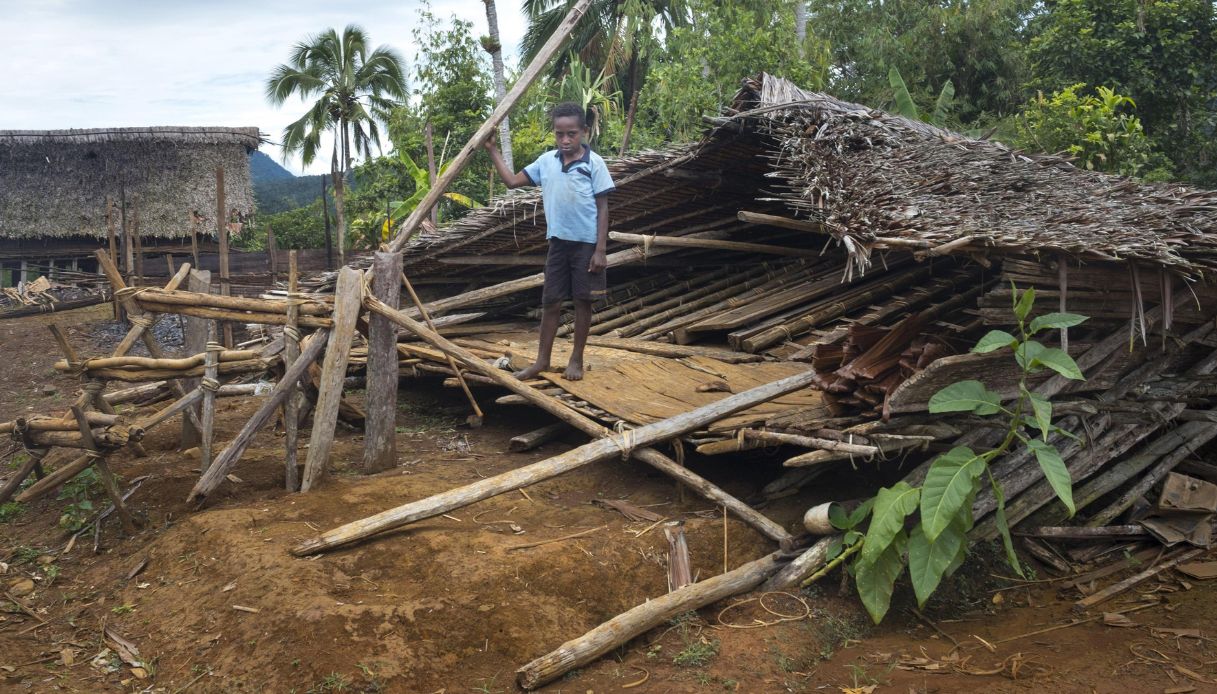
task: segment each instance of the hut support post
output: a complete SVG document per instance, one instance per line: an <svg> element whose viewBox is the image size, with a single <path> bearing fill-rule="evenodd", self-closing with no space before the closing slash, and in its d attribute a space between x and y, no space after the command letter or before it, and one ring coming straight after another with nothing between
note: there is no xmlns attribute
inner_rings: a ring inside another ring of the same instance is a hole
<svg viewBox="0 0 1217 694"><path fill-rule="evenodd" d="M272 225L267 222L267 246L268 262L270 281L272 285L277 281L277 271L276 242Z"/></svg>
<svg viewBox="0 0 1217 694"><path fill-rule="evenodd" d="M205 352L208 336L208 320L196 317L185 317L184 346L187 354L193 355ZM200 445L201 430L189 416L183 416L179 448L184 450ZM190 270L186 288L191 292L210 293L210 272L205 270ZM199 379L189 379L182 384L188 392L199 386ZM190 409L194 412L196 418L202 415L197 405L191 405Z"/></svg>
<svg viewBox="0 0 1217 694"><path fill-rule="evenodd" d="M281 405L289 393L294 392L296 385L304 375L309 365L316 360L326 346L326 329L320 329L306 340L299 356L285 369L285 373L259 408L224 450L216 457L211 466L200 478L187 498L187 503L202 499L216 488L239 459L258 431Z"/></svg>
<svg viewBox="0 0 1217 694"><path fill-rule="evenodd" d="M289 389L283 402L283 415L285 434L285 487L290 493L299 490L298 447L299 417L299 399L297 383L289 383ZM288 288L290 301L284 333L284 365L294 364L300 354L300 335L298 327L299 304L295 296L298 290L298 262L296 250L290 250L288 258L289 262Z"/></svg>
<svg viewBox="0 0 1217 694"><path fill-rule="evenodd" d="M399 363L395 325L382 316L373 314L369 321L368 355L366 392L367 410L363 464L365 473L373 473L392 468L396 463L395 424ZM396 309L400 298L399 275L401 271L402 254L377 252L373 259L371 293L387 305Z"/></svg>
<svg viewBox="0 0 1217 694"><path fill-rule="evenodd" d="M205 370L200 386L203 393L201 437L200 447L201 459L201 468L204 472L211 466L215 411L215 396L219 387L218 374L219 357L222 347L216 340L216 323L208 321Z"/></svg>
<svg viewBox="0 0 1217 694"><path fill-rule="evenodd" d="M220 165L216 170L217 204L217 236L219 248L219 269L221 294L228 297L231 293L229 266L228 230L224 183L224 168ZM230 322L225 321L222 328L223 332L223 346L227 349L231 349L233 345L233 337L232 326Z"/></svg>
<svg viewBox="0 0 1217 694"><path fill-rule="evenodd" d="M142 243L142 239L140 235L140 197L138 193L133 196L132 207L133 211L132 220L129 231L131 239L131 243L134 253L134 265L135 279L131 286L138 286L143 283L144 276Z"/></svg>
<svg viewBox="0 0 1217 694"><path fill-rule="evenodd" d="M345 266L340 268L334 298L333 327L330 334L323 363L309 447L301 487L301 491L308 491L319 483L320 479L324 476L333 442L339 406L357 317L360 311L360 299L362 288L362 273L352 268Z"/></svg>

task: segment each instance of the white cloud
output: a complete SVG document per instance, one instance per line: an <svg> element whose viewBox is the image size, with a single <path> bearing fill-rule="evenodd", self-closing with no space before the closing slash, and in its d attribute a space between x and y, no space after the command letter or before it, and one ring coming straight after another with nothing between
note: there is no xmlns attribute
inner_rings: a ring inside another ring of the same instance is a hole
<svg viewBox="0 0 1217 694"><path fill-rule="evenodd" d="M265 102L264 81L274 66L285 61L292 45L315 32L352 23L363 25L374 43L394 47L409 61L413 59L412 34L420 1L371 0L348 4L313 0L142 2L138 0L0 0L0 34L5 35L5 74L0 80L0 129L48 129L174 125L244 127L257 126L277 143L284 127L304 113L302 103L291 100L278 110ZM473 23L475 34L486 34L485 8L481 0L433 0L432 11L443 19L453 14ZM497 6L504 47L512 61L525 25L517 0L501 0ZM307 174L328 170L328 160L314 162ZM280 150L272 144L262 150L279 160ZM298 160L287 167L301 174Z"/></svg>

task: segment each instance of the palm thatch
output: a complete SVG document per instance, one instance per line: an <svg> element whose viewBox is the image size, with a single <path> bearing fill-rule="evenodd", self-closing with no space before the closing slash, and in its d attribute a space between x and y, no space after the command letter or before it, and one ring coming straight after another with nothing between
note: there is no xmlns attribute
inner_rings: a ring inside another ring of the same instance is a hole
<svg viewBox="0 0 1217 694"><path fill-rule="evenodd" d="M117 204L125 199L129 209L137 197L141 236L176 237L190 234L192 212L204 218L199 230L214 231L216 210L216 168L224 167L226 205L232 217L242 218L255 211L247 155L261 143L258 128L152 127L46 131L14 130L0 131L0 237L14 239L107 236L105 204L108 197Z"/></svg>

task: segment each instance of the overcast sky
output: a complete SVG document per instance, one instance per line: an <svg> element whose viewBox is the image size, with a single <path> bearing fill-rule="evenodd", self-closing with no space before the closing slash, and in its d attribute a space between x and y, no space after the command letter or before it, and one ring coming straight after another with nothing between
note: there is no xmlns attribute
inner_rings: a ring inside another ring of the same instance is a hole
<svg viewBox="0 0 1217 694"><path fill-rule="evenodd" d="M293 99L277 109L266 104L264 82L274 66L287 60L291 46L311 33L352 23L363 25L374 45L386 44L398 50L412 70L414 54L411 31L416 24L420 0L364 0L358 3L311 0L0 0L0 35L4 35L4 68L0 78L0 130L156 126L257 126L277 143L284 127L304 113L304 105ZM513 64L524 25L519 0L498 1L500 29L509 65ZM431 0L433 13L445 20L453 14L474 23L475 36L487 33L484 3L480 0ZM307 173L328 171L328 157L319 157ZM271 143L261 149L279 161L281 151ZM286 166L295 173L303 173L298 161L289 161Z"/></svg>

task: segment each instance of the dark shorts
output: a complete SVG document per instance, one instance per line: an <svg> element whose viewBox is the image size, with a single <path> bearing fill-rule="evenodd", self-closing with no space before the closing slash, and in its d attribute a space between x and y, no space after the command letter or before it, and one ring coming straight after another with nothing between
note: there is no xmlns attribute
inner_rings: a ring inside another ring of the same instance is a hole
<svg viewBox="0 0 1217 694"><path fill-rule="evenodd" d="M606 294L606 270L592 274L588 269L596 244L561 239L550 237L546 262L542 304L549 305L570 299L596 301L604 299Z"/></svg>

